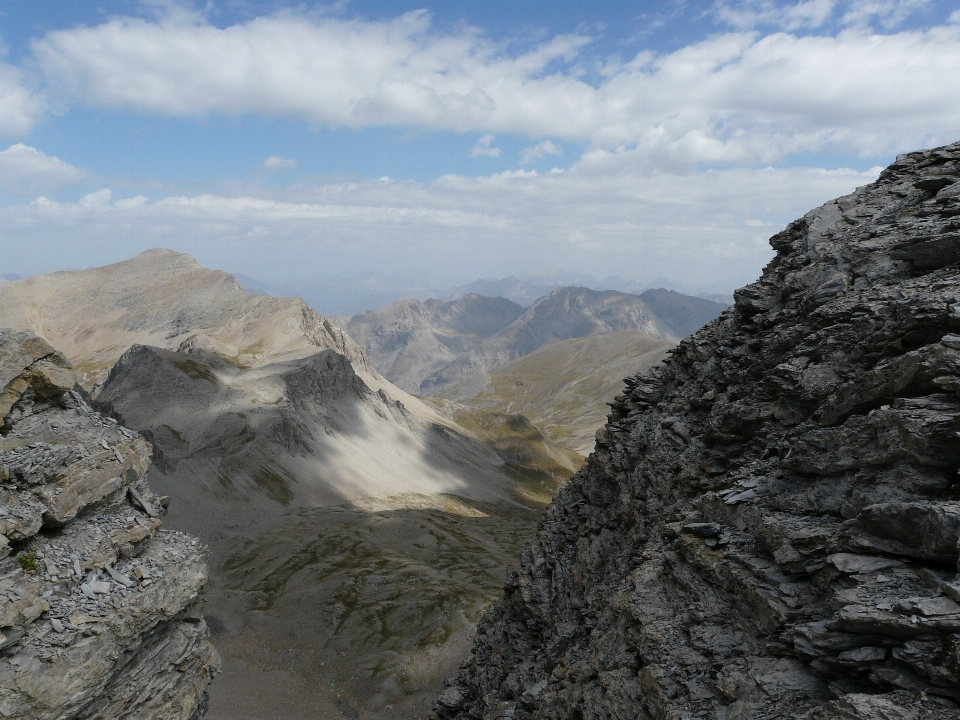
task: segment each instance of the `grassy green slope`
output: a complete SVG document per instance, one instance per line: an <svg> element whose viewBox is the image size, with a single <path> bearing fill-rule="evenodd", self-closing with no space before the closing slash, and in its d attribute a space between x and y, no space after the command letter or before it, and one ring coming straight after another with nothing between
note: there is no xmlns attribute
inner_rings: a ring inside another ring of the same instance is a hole
<svg viewBox="0 0 960 720"><path fill-rule="evenodd" d="M548 439L585 456L592 450L595 431L604 423L607 411L606 402L621 392L623 378L659 363L675 343L635 331L625 331L606 335L562 341L540 349L492 371L490 384L468 403L475 407L511 414L521 414L530 419Z"/></svg>

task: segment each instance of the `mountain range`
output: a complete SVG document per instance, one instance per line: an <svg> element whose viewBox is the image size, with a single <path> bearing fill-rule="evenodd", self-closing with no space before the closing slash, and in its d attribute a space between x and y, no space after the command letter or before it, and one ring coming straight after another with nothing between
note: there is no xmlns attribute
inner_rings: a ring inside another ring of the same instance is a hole
<svg viewBox="0 0 960 720"><path fill-rule="evenodd" d="M706 292L691 289L665 278L640 281L611 276L602 280L585 273L558 272L553 274L520 277L510 276L498 279L481 279L452 287L437 279L427 279L408 273L391 274L377 273L345 273L309 280L269 282L240 273L234 275L248 292L274 296L298 296L319 312L327 316L347 316L376 309L395 301L413 298L423 301L430 299L453 301L471 293L489 297L503 297L526 307L559 288L577 286L601 291L608 290L637 294L652 288L662 288L728 305L733 303L730 293Z"/></svg>
<svg viewBox="0 0 960 720"><path fill-rule="evenodd" d="M675 342L721 314L725 305L663 289L648 290L639 295L610 291L597 291L581 287L559 288L525 308L504 298L491 298L472 293L452 301L405 299L376 310L340 319L346 331L365 348L373 364L392 382L411 393L461 399L472 397L489 383L488 371L555 342L631 330Z"/></svg>
<svg viewBox="0 0 960 720"><path fill-rule="evenodd" d="M468 294L453 300L403 300L373 313L342 319L322 317L301 300L249 293L229 274L204 268L188 255L157 249L106 267L36 276L0 284L0 326L33 332L69 357L81 389L100 412L145 437L153 449L149 485L171 501L165 527L195 534L210 548L206 619L222 658L223 672L211 689L210 719L253 718L421 716L428 711L442 678L452 673L482 612L506 579L506 569L535 530L535 518L589 452L591 427L603 419L602 395L622 376L659 361L666 349L723 307L661 289L640 295L562 287L526 307L504 298ZM447 397L419 398L397 384L421 391L427 376ZM369 342L369 351L351 338L352 331Z"/></svg>

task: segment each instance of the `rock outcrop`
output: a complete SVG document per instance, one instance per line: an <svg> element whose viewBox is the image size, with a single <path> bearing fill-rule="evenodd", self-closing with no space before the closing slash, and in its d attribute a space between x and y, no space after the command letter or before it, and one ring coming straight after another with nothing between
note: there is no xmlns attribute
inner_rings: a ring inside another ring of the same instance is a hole
<svg viewBox="0 0 960 720"><path fill-rule="evenodd" d="M960 716L960 582L957 570L960 524L960 145L900 156L875 182L809 213L770 240L777 254L757 282L738 291L734 308L681 344L661 367L627 380L587 463L550 507L504 594L481 622L473 651L435 706L440 718L726 718L955 718Z"/></svg>
<svg viewBox="0 0 960 720"><path fill-rule="evenodd" d="M0 718L200 719L205 715L207 685L219 669L219 657L208 639L201 594L208 576L201 545L191 536L161 529L166 499L154 495L143 479L150 466L151 448L142 436L93 411L86 403L68 361L40 338L23 332L0 330L0 413L3 423L0 453Z"/></svg>

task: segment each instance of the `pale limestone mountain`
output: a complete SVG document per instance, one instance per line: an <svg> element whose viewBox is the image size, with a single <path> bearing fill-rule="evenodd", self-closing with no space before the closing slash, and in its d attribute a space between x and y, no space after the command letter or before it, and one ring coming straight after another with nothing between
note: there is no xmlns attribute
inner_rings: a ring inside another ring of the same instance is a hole
<svg viewBox="0 0 960 720"><path fill-rule="evenodd" d="M454 301L404 299L376 310L355 315L347 320L345 327L363 345L376 367L396 384L411 393L420 393L424 378L440 372L463 355L476 352L485 340L499 333L523 314L525 308L509 300L468 294Z"/></svg>
<svg viewBox="0 0 960 720"><path fill-rule="evenodd" d="M304 357L321 349L332 349L345 355L376 385L380 383L362 351L343 332L298 299L268 297L245 292L231 274L204 268L189 255L155 248L122 262L86 270L57 272L8 283L0 287L0 326L23 329L55 343L78 367L88 388L103 380L116 360L134 343L176 350L183 342L208 347L242 366L254 366L280 359Z"/></svg>

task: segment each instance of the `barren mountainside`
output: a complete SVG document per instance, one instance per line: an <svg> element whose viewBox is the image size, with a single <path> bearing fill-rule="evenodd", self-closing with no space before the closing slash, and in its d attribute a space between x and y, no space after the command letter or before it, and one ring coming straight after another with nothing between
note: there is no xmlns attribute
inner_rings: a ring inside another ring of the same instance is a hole
<svg viewBox="0 0 960 720"><path fill-rule="evenodd" d="M490 383L475 396L464 401L474 407L495 409L502 412L520 414L526 416L553 441L586 457L594 447L596 429L602 424L609 409L606 401L618 392L625 377L658 364L677 343L635 331L623 331L594 337L576 338L553 343L490 371Z"/></svg>
<svg viewBox="0 0 960 720"><path fill-rule="evenodd" d="M349 358L359 372L372 371L361 349L338 328L296 298L274 298L246 293L231 274L202 267L189 255L156 248L114 265L78 271L64 271L0 285L0 326L30 331L48 340L73 361L87 388L103 380L116 360L134 343L176 350L184 342L193 347L206 347L234 360L238 365L252 366L279 358L303 357L323 349L334 349Z"/></svg>
<svg viewBox="0 0 960 720"><path fill-rule="evenodd" d="M549 507L502 596L479 624L474 649L439 699L435 712L443 719L685 718L838 720L956 718L960 713L960 582L957 572L960 531L960 268L960 144L899 157L874 183L812 211L770 239L777 254L757 282L737 292L735 306L680 345L663 365L627 380L586 464Z"/></svg>

